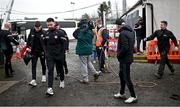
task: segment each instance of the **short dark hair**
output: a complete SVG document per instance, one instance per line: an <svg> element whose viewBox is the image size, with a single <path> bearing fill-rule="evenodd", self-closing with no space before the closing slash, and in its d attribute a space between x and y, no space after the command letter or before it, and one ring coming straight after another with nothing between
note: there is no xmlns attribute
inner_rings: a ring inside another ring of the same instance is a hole
<svg viewBox="0 0 180 107"><path fill-rule="evenodd" d="M47 22L55 22L53 18L49 18L48 17Z"/></svg>
<svg viewBox="0 0 180 107"><path fill-rule="evenodd" d="M168 23L167 21L166 21L161 21L161 23L164 23L167 27Z"/></svg>
<svg viewBox="0 0 180 107"><path fill-rule="evenodd" d="M40 27L41 25L42 24L38 21L36 21L34 26L36 27Z"/></svg>

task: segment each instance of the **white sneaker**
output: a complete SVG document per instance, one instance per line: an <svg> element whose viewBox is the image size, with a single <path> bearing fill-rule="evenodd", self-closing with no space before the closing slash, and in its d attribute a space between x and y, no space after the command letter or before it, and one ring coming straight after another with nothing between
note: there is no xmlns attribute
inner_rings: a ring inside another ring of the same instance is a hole
<svg viewBox="0 0 180 107"><path fill-rule="evenodd" d="M101 74L103 72L101 71L97 71L97 74Z"/></svg>
<svg viewBox="0 0 180 107"><path fill-rule="evenodd" d="M59 86L60 88L64 88L65 86L65 85L64 81L60 81L60 85Z"/></svg>
<svg viewBox="0 0 180 107"><path fill-rule="evenodd" d="M132 103L137 103L138 99L137 101L137 97L129 97L126 101L125 99L125 103L129 104Z"/></svg>
<svg viewBox="0 0 180 107"><path fill-rule="evenodd" d="M41 79L42 82L46 82L46 76L44 74L42 77L42 81Z"/></svg>
<svg viewBox="0 0 180 107"><path fill-rule="evenodd" d="M30 81L29 84L30 85L34 87L37 86L36 79L35 81L34 79Z"/></svg>
<svg viewBox="0 0 180 107"><path fill-rule="evenodd" d="M114 93L114 98L119 99L126 99L126 95L124 94L122 95L119 93L115 94Z"/></svg>
<svg viewBox="0 0 180 107"><path fill-rule="evenodd" d="M80 80L80 83L85 84L89 84L89 80Z"/></svg>
<svg viewBox="0 0 180 107"><path fill-rule="evenodd" d="M46 94L47 95L52 95L50 96L54 95L53 90L51 87L47 89Z"/></svg>

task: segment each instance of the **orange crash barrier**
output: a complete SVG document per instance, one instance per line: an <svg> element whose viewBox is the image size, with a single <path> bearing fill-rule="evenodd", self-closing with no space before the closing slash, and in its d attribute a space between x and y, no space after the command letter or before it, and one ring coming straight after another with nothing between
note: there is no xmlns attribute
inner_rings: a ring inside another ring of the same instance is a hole
<svg viewBox="0 0 180 107"><path fill-rule="evenodd" d="M155 40L151 40L153 41L150 41L146 48L146 56L149 63L152 63L160 60L160 56L157 45L157 41ZM176 63L180 63L180 45L178 47L178 51L177 51L173 48L175 47L173 42L171 40L170 43L170 49L168 53L168 58L171 62ZM179 39L178 44L180 44L180 41Z"/></svg>
<svg viewBox="0 0 180 107"><path fill-rule="evenodd" d="M178 51L175 50L175 47L173 42L171 40L170 43L171 45L170 50L168 54L168 58L171 59L169 60L175 63L180 63L180 45L178 47ZM180 44L180 41L179 39L178 44Z"/></svg>

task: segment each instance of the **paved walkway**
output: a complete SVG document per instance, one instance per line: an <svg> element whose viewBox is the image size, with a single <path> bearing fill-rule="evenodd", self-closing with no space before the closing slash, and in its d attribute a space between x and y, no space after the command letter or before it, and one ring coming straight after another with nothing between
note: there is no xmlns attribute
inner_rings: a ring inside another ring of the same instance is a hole
<svg viewBox="0 0 180 107"><path fill-rule="evenodd" d="M15 77L9 79L5 79L0 76L0 91L6 85L9 83L13 84L10 86L12 87L6 86L8 89L0 94L0 106L5 106L3 105L12 106L55 106L60 106L58 105L65 106L126 106L122 100L114 99L113 94L118 92L119 88L118 65L116 58L110 58L109 62L110 66L109 71L112 73L105 73L99 78L98 82L94 82L91 73L90 84L88 85L81 84L78 80L81 72L80 67L79 59L75 53L75 42L71 42L70 45L71 49L70 54L67 55L67 60L68 64L69 72L65 79L65 86L64 90L59 88L59 81L54 80L54 91L55 95L51 97L47 97L45 94L47 87L47 83L41 83L41 67L39 62L37 68L37 79L38 87L33 88L27 84L31 79L31 63L27 67L22 61L18 61L12 64L15 69L16 73ZM133 63L131 67L132 80L135 86L135 90L138 96L138 103L134 104L136 106L176 106L180 106L180 101L171 99L169 98L172 94L176 94L180 95L180 68L179 64L175 65L176 73L173 77L169 75L169 71L166 67L164 77L160 80L156 79L153 74L157 71L157 66L153 64ZM128 97L129 95L128 89L126 90Z"/></svg>

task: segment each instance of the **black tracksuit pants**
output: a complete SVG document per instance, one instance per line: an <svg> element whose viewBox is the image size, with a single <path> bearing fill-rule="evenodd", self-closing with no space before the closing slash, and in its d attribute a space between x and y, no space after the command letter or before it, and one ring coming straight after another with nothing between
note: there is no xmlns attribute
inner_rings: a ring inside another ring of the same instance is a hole
<svg viewBox="0 0 180 107"><path fill-rule="evenodd" d="M13 71L14 72L12 68L11 62L12 54L9 54L9 52L5 50L2 52L4 52L5 58L6 59L5 62L5 72L6 76L12 75Z"/></svg>
<svg viewBox="0 0 180 107"><path fill-rule="evenodd" d="M137 36L137 52L140 52L140 45L141 41L143 41L143 50L145 50L146 44L146 42L142 40L145 38L143 38L139 36Z"/></svg>
<svg viewBox="0 0 180 107"><path fill-rule="evenodd" d="M166 63L171 72L175 71L174 70L174 68L172 64L169 63L171 62L169 62L167 54L168 54L168 51L164 50L165 51L160 51L160 64L158 69L158 73L161 77L164 73L165 65Z"/></svg>
<svg viewBox="0 0 180 107"><path fill-rule="evenodd" d="M68 73L68 67L67 68L66 55L64 55L64 62L63 62L63 66L61 65L60 66L56 65L57 77L59 77L60 76L60 80L64 80L64 75L62 73L64 73L65 70L65 74L67 74ZM63 72L62 72L63 69ZM62 67L62 68L61 68ZM62 73L61 72L62 72Z"/></svg>
<svg viewBox="0 0 180 107"><path fill-rule="evenodd" d="M59 68L60 74L60 80L63 81L64 79L64 75L63 64L63 60L59 60L55 59L52 57L47 57L46 62L47 60L48 74L48 87L52 87L53 86L54 74L54 68L55 64L58 70Z"/></svg>
<svg viewBox="0 0 180 107"><path fill-rule="evenodd" d="M46 75L46 68L45 59L44 55L38 55L34 54L33 56L32 54L32 79L35 79L36 81L36 69L38 58L40 58L40 60L42 68L42 74L45 75Z"/></svg>
<svg viewBox="0 0 180 107"><path fill-rule="evenodd" d="M105 58L105 52L103 51L107 48L104 47L104 49L99 49L99 47L96 47L97 57L98 55L99 68L100 71L104 72Z"/></svg>
<svg viewBox="0 0 180 107"><path fill-rule="evenodd" d="M120 70L119 74L120 80L121 90L120 88L120 93L122 96L125 92L125 86L126 84L130 92L131 97L136 97L133 84L131 80L130 73L130 67L131 63L120 63Z"/></svg>

